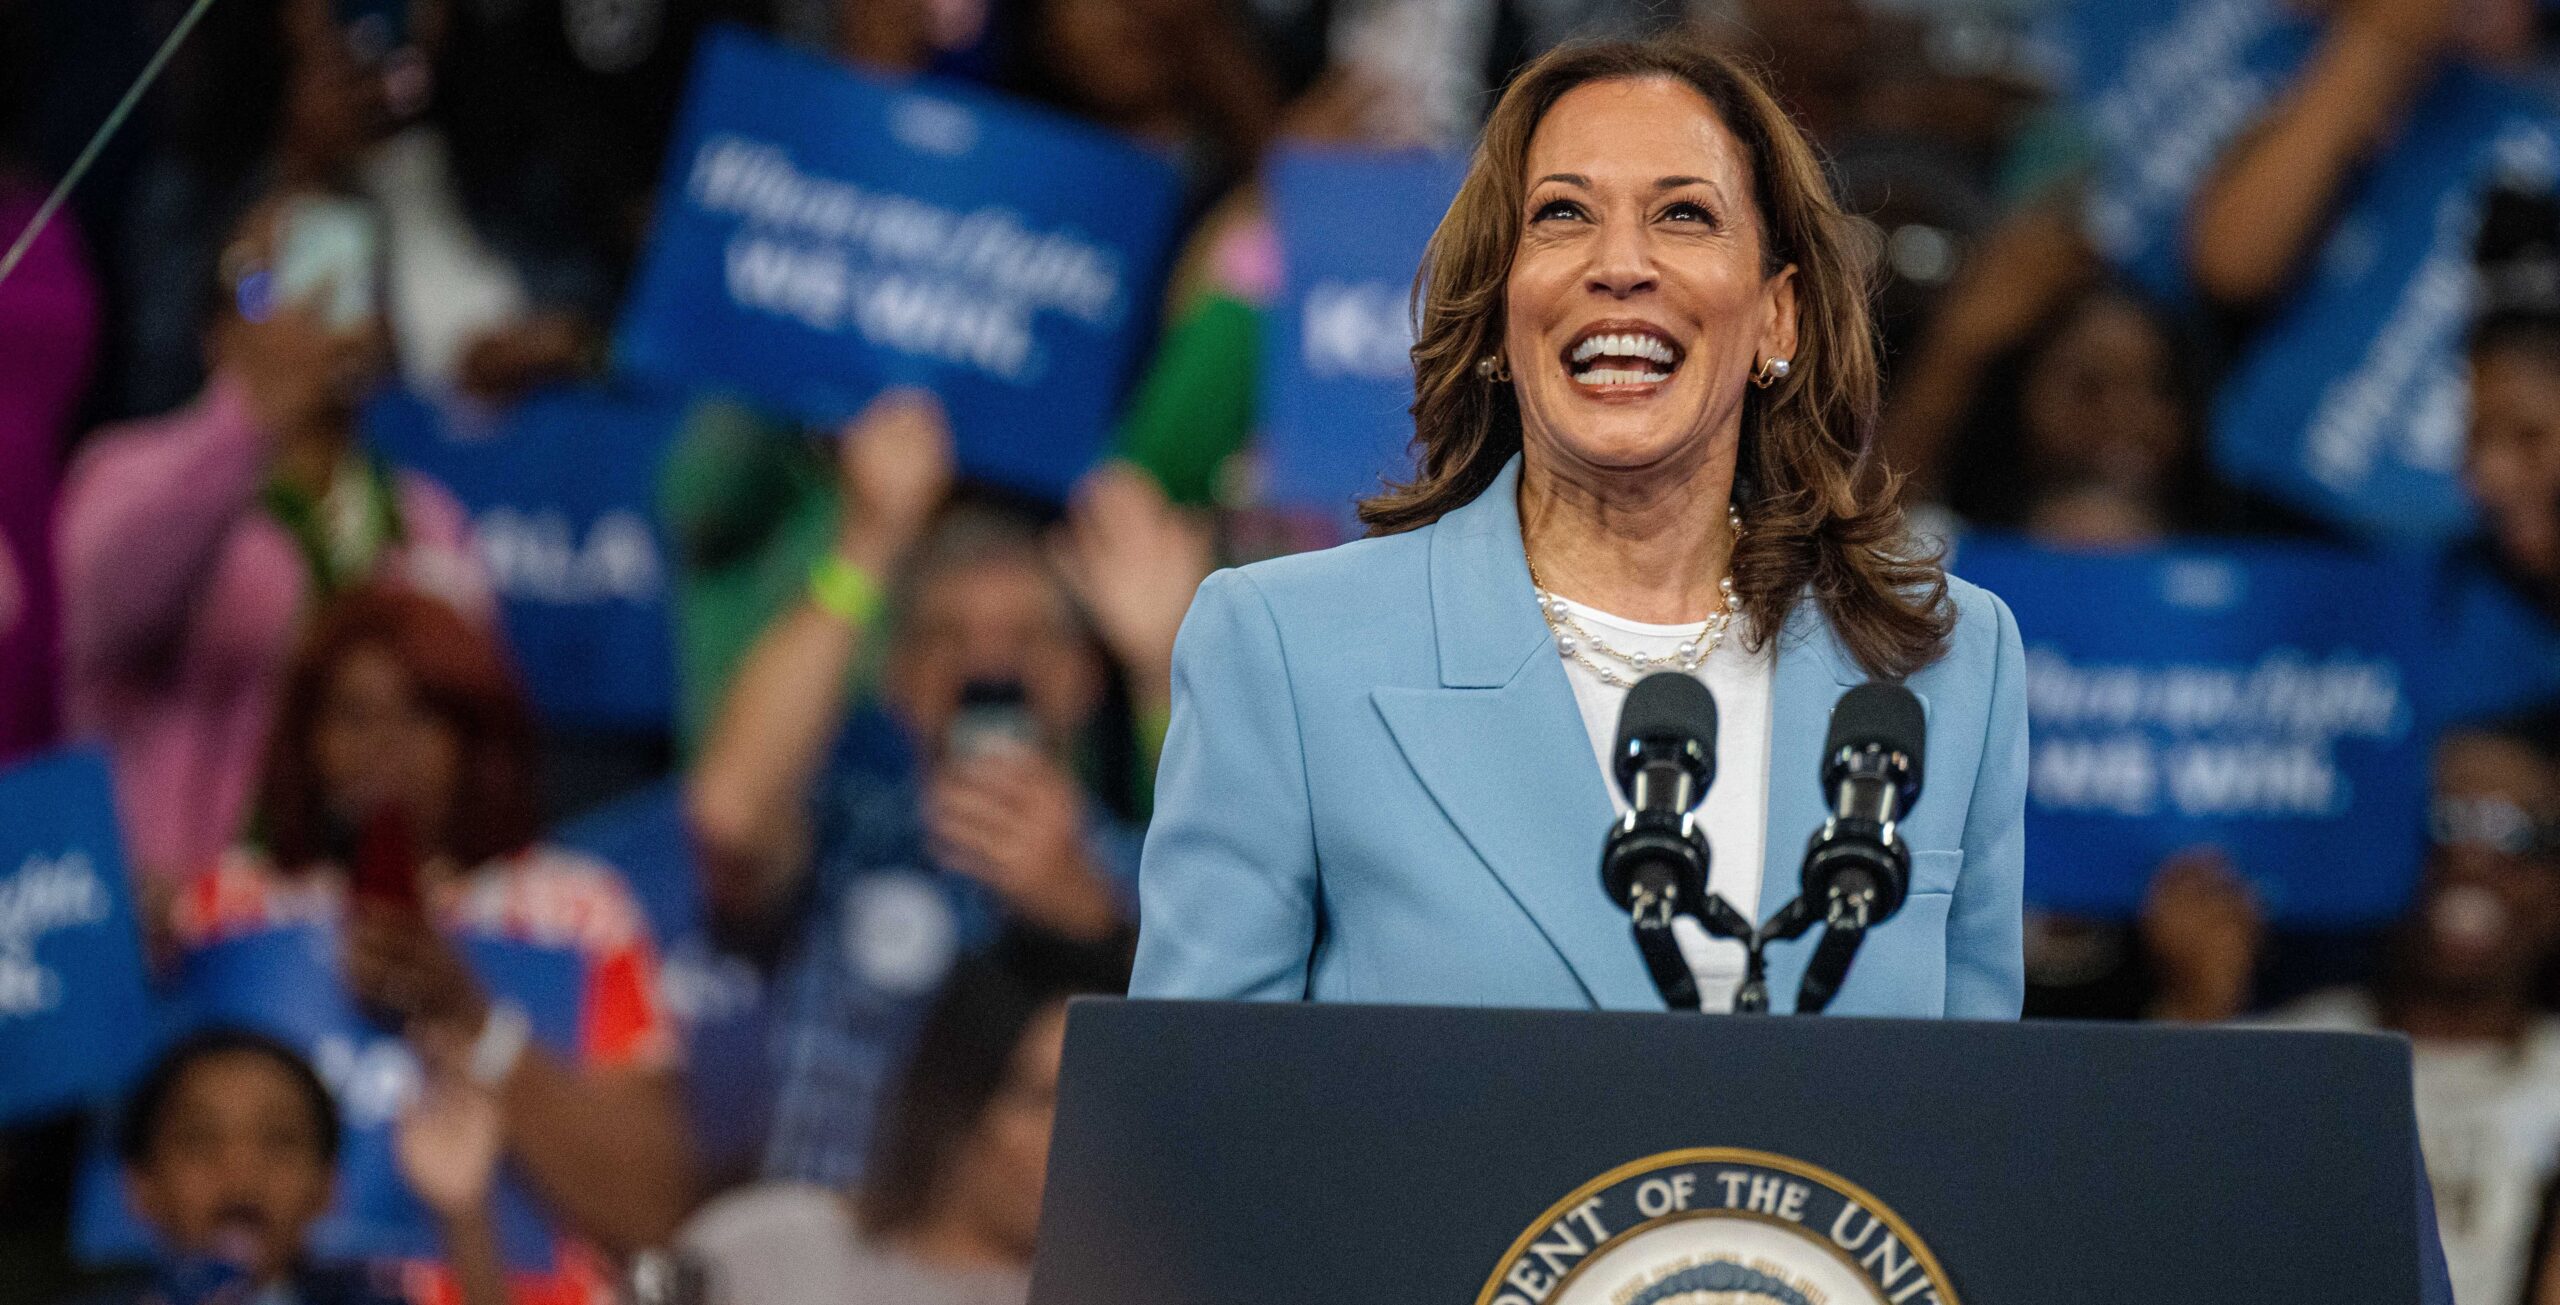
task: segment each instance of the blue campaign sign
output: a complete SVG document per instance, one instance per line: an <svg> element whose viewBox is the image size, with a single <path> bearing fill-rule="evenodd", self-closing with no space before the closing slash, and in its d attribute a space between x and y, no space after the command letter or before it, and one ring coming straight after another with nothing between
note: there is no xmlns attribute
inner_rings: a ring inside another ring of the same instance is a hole
<svg viewBox="0 0 2560 1305"><path fill-rule="evenodd" d="M667 166L652 245L632 291L615 348L621 365L669 384L739 393L822 426L838 423L891 383L932 388L950 410L963 468L975 477L1058 498L1105 448L1111 418L1152 318L1156 288L1177 218L1179 179L1169 162L1123 139L957 82L885 81L732 29L704 41Z"/></svg>
<svg viewBox="0 0 2560 1305"><path fill-rule="evenodd" d="M661 953L702 931L704 924L697 859L684 805L685 783L681 776L651 785L584 814L556 831L553 838L561 845L587 854L618 870L636 898Z"/></svg>
<svg viewBox="0 0 2560 1305"><path fill-rule="evenodd" d="M75 749L42 756L0 773L0 1124L59 1109L120 1086L145 1048L154 1022L106 759L93 749Z"/></svg>
<svg viewBox="0 0 2560 1305"><path fill-rule="evenodd" d="M669 555L654 508L659 474L685 413L677 401L608 387L580 386L539 391L505 410L433 401L408 391L392 391L368 407L366 437L390 461L434 477L452 491L472 517L476 545L497 589L507 635L538 710L552 723L586 727L664 729L670 724L675 682Z"/></svg>
<svg viewBox="0 0 2560 1305"><path fill-rule="evenodd" d="M2378 535L2426 545L2452 540L2470 520L2457 478L2466 406L2460 344L2475 302L2470 257L2481 197L2494 179L2546 187L2560 171L2560 135L2538 95L2459 65L2445 70L2411 109L2387 146L2347 189L2323 242L2305 259L2302 282L2253 327L2212 407L2212 445L2225 475L2303 509ZM2097 155L2086 206L2090 239L2122 274L2167 305L2195 302L2186 264L2192 202L2225 150L2264 114L2310 57L2322 33L2318 21L2277 0L2187 0L2171 4L2075 3L2057 26L2066 86Z"/></svg>
<svg viewBox="0 0 2560 1305"><path fill-rule="evenodd" d="M441 1250L433 1219L399 1175L393 1148L396 1114L418 1088L420 1069L406 1042L361 1011L339 980L339 937L335 927L297 923L230 938L189 953L180 963L175 996L187 1028L236 1027L260 1031L294 1046L310 1060L336 1098L344 1125L337 1200L313 1233L314 1253L330 1259L440 1259ZM524 1008L538 1042L568 1059L576 1055L582 991L580 958L571 950L472 936L459 945L489 991ZM83 1176L73 1239L81 1259L109 1263L150 1254L152 1234L126 1201L114 1158L102 1149L93 1152ZM507 1262L520 1270L546 1272L553 1266L553 1232L520 1177L504 1173L494 1203Z"/></svg>
<svg viewBox="0 0 2560 1305"><path fill-rule="evenodd" d="M2560 698L2560 627L2515 584L2489 563L2483 549L2471 548L2454 552L2440 571L2430 607L2420 617L2441 639L2428 698L2431 723L2441 726L2478 721Z"/></svg>
<svg viewBox="0 0 2560 1305"><path fill-rule="evenodd" d="M2066 97L2086 130L2095 157L2084 212L2094 245L2126 276L2163 303L2185 303L2192 294L2184 264L2189 204L2223 150L2264 110L2316 39L2317 27L2277 0L2179 0L2149 4L2102 0L2073 0L2054 27Z"/></svg>
<svg viewBox="0 0 2560 1305"><path fill-rule="evenodd" d="M1433 154L1290 148L1276 153L1267 166L1266 189L1282 251L1284 286L1266 335L1261 444L1268 496L1275 502L1334 513L1349 521L1353 501L1412 474L1411 290L1427 241L1449 206L1464 173L1464 160Z"/></svg>
<svg viewBox="0 0 2560 1305"><path fill-rule="evenodd" d="M2117 917L2132 915L2159 864L2187 848L2218 847L2255 886L2275 921L2332 928L2380 922L2400 911L2420 865L2427 763L2420 681L2430 663L2429 633L2418 622L2375 615L2422 611L2430 576L2425 565L2289 544L2236 544L2122 553L2061 553L2007 537L1967 536L1957 557L1959 572L2009 601L2026 646L2031 758L2027 821L2027 900L2051 911Z"/></svg>
<svg viewBox="0 0 2560 1305"><path fill-rule="evenodd" d="M2362 172L2303 283L2256 332L2216 399L2213 421L2215 459L2228 476L2304 508L2373 533L2426 544L2450 541L2469 527L2472 509L2459 482L2468 408L2464 345L2476 298L2472 248L2486 194L2499 182L2548 188L2560 173L2560 120L2524 89L2457 67L2444 73L2415 106L2399 140Z"/></svg>

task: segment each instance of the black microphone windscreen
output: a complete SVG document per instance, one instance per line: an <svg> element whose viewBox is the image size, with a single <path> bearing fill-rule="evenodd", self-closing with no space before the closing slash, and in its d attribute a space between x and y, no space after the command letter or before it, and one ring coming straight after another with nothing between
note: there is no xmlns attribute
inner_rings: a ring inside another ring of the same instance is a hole
<svg viewBox="0 0 2560 1305"><path fill-rule="evenodd" d="M1910 761L1909 788L1915 793L1922 785L1926 730L1925 712L1917 696L1901 685L1869 682L1853 688L1841 697L1832 714L1825 750L1826 764L1843 749L1874 744L1906 755Z"/></svg>
<svg viewBox="0 0 2560 1305"><path fill-rule="evenodd" d="M1712 780L1719 717L1712 692L1694 676L1677 672L1656 672L1635 683L1622 705L1614 754L1620 784L1630 783L1634 766L1630 743L1645 739L1696 743L1693 753L1704 763L1700 783Z"/></svg>

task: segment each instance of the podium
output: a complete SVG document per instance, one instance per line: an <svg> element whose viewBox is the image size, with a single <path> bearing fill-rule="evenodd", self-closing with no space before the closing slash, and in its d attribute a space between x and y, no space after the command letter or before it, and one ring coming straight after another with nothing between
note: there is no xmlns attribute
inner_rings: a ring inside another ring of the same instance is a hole
<svg viewBox="0 0 2560 1305"><path fill-rule="evenodd" d="M2094 1305L2101 1302L2414 1302L2421 1299L2421 1195L2405 1042L2385 1035L2053 1023L1991 1023L1083 999L1072 1009L1032 1305L1692 1305Z"/></svg>

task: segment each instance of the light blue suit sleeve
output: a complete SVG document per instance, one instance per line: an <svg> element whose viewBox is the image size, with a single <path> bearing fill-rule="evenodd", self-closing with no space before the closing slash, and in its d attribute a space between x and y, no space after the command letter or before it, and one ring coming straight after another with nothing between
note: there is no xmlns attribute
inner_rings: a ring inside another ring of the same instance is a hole
<svg viewBox="0 0 2560 1305"><path fill-rule="evenodd" d="M2019 1017L2023 1005L2022 897L2025 850L2024 812L2029 763L2024 655L2017 625L2007 604L1995 595L1986 594L1996 621L1995 657L1985 735L1963 838L1965 856L1951 906L1948 925L1945 1015L1952 1018L2005 1020Z"/></svg>
<svg viewBox="0 0 2560 1305"><path fill-rule="evenodd" d="M1174 658L1171 717L1159 767L1154 814L1144 846L1139 875L1140 937L1130 996L1155 998L1299 1000L1305 998L1318 924L1318 880L1304 751L1285 655L1273 614L1252 576L1231 569L1214 574L1200 587L1178 636Z"/></svg>

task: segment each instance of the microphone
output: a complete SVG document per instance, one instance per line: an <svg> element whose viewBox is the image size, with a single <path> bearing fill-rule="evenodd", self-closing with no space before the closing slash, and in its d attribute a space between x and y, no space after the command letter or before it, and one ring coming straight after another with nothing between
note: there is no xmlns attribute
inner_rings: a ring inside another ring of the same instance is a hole
<svg viewBox="0 0 2560 1305"><path fill-rule="evenodd" d="M1622 706L1611 768L1630 808L1611 828L1601 854L1601 880L1612 901L1628 911L1637 942L1658 989L1673 1009L1697 1009L1699 998L1694 979L1669 928L1674 915L1704 910L1710 854L1705 837L1693 816L1714 778L1718 715L1712 692L1694 677L1679 672L1657 672L1634 684Z"/></svg>
<svg viewBox="0 0 2560 1305"><path fill-rule="evenodd" d="M1908 891L1911 857L1896 828L1922 791L1926 719L1918 697L1900 685L1870 683L1850 689L1834 707L1824 753L1822 786L1831 797L1832 815L1810 841L1803 864L1800 899L1821 909L1827 933L1809 963L1798 998L1799 1013L1820 1013L1836 993L1867 930L1889 920L1902 906Z"/></svg>

